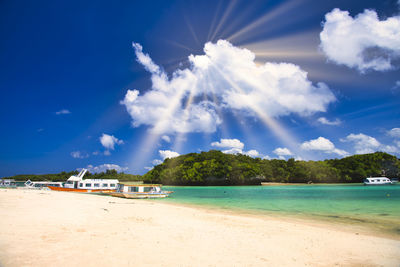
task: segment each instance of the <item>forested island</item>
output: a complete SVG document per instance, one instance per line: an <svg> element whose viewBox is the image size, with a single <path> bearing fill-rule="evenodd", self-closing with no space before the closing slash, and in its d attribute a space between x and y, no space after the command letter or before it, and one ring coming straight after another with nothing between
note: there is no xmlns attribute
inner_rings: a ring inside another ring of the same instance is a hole
<svg viewBox="0 0 400 267"><path fill-rule="evenodd" d="M166 185L258 185L262 182L297 183L361 183L364 178L372 176L384 176L391 178L400 176L400 160L395 156L382 152L377 152L369 154L355 155L339 159L332 159L321 161L300 161L292 158L287 160L254 158L240 154L226 154L216 150L212 150L207 152L191 153L173 158L167 158L163 163L158 165L142 176L123 173L119 173L115 170L109 170L99 173L87 173L85 178L98 179L117 179L121 181L142 181L146 183L160 183ZM19 175L7 178L23 181L29 179L33 181L45 180L52 181L66 181L70 176L79 173L76 171L62 172L58 174L30 175Z"/></svg>
<svg viewBox="0 0 400 267"><path fill-rule="evenodd" d="M246 185L259 184L263 182L296 183L361 183L364 178L371 176L379 176L383 175L389 178L394 177L398 177L400 173L400 160L395 156L381 152L359 155L355 155L340 159L333 159L321 161L299 161L292 158L288 160L272 159L270 160L250 157L242 154L226 154L216 150L212 150L208 152L192 153L165 160L162 164L156 166L143 176L143 181L147 183L161 183L167 185Z"/></svg>

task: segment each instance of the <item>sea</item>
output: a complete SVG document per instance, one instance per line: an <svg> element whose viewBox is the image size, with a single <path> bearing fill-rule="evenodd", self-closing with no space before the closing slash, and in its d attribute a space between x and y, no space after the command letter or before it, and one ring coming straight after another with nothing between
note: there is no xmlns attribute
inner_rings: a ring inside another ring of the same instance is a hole
<svg viewBox="0 0 400 267"><path fill-rule="evenodd" d="M286 185L252 186L207 186L202 187L184 186L164 186L164 190L174 191L171 197L161 200L167 202L199 206L253 215L261 215L278 216L286 218L314 219L336 224L350 224L371 229L375 231L394 235L400 238L400 184L394 185L366 186L362 184L343 184L325 185L316 184L312 185Z"/></svg>

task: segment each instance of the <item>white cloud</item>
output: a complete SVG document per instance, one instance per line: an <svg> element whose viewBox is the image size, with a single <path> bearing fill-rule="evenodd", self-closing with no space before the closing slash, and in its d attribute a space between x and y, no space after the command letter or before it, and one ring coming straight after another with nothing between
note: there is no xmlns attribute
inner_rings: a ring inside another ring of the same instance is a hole
<svg viewBox="0 0 400 267"><path fill-rule="evenodd" d="M168 143L172 142L171 141L170 137L166 135L164 135L160 138L163 140Z"/></svg>
<svg viewBox="0 0 400 267"><path fill-rule="evenodd" d="M320 35L321 42L320 47L322 51L330 61L347 66L351 68L355 68L362 72L370 69L378 71L383 71L393 69L392 61L400 57L400 16L396 16L390 17L385 20L379 20L377 13L372 10L365 10L354 18L350 16L348 11L342 11L336 8L325 15L325 21L323 25L323 29Z"/></svg>
<svg viewBox="0 0 400 267"><path fill-rule="evenodd" d="M399 151L397 147L388 145L381 144L378 140L373 137L361 133L359 134L351 134L346 137L346 138L341 140L341 141L346 142L350 142L354 143L355 153L357 154L361 154L372 153L377 151L381 151L391 153L399 153Z"/></svg>
<svg viewBox="0 0 400 267"><path fill-rule="evenodd" d="M396 81L394 86L391 88L391 92L394 94L396 94L400 92L400 81Z"/></svg>
<svg viewBox="0 0 400 267"><path fill-rule="evenodd" d="M254 158L257 157L262 157L262 156L258 151L253 149L254 150L249 150L249 151L242 153L244 154Z"/></svg>
<svg viewBox="0 0 400 267"><path fill-rule="evenodd" d="M341 140L341 141L346 142L350 142L354 143L354 146L356 154L363 154L376 152L381 145L376 139L370 136L361 133L359 134L351 134L346 137L346 138Z"/></svg>
<svg viewBox="0 0 400 267"><path fill-rule="evenodd" d="M66 109L63 109L54 113L56 113L56 115L61 115L68 114L72 113L70 111Z"/></svg>
<svg viewBox="0 0 400 267"><path fill-rule="evenodd" d="M180 154L174 151L168 150L159 150L159 153L162 159L165 160L167 158L173 158L179 156Z"/></svg>
<svg viewBox="0 0 400 267"><path fill-rule="evenodd" d="M158 165L163 163L163 161L158 159L154 159L152 162L153 165Z"/></svg>
<svg viewBox="0 0 400 267"><path fill-rule="evenodd" d="M338 119L333 120L335 121L330 121L326 118L325 117L321 117L316 120L322 124L326 125L330 125L334 126L342 124L340 123L342 122Z"/></svg>
<svg viewBox="0 0 400 267"><path fill-rule="evenodd" d="M330 140L323 137L319 137L319 138L308 141L303 142L300 147L302 148L300 149L307 150L322 151L326 153L333 153L342 156L348 155L349 153L343 150L337 149L333 143Z"/></svg>
<svg viewBox="0 0 400 267"><path fill-rule="evenodd" d="M395 141L396 146L400 148L400 141Z"/></svg>
<svg viewBox="0 0 400 267"><path fill-rule="evenodd" d="M263 155L256 150L243 151L244 145L240 140L236 139L220 139L220 142L213 142L212 141L211 146L221 148L227 148L227 149L220 151L227 154L242 154L247 155L251 157L262 157Z"/></svg>
<svg viewBox="0 0 400 267"><path fill-rule="evenodd" d="M388 135L395 138L400 138L400 128L394 128L388 131Z"/></svg>
<svg viewBox="0 0 400 267"><path fill-rule="evenodd" d="M115 145L120 145L124 143L123 140L120 140L112 135L104 134L104 132L100 138L99 138L101 143L103 146L104 147L109 150L114 150Z"/></svg>
<svg viewBox="0 0 400 267"><path fill-rule="evenodd" d="M240 140L236 139L221 139L220 142L215 142L211 143L211 146L222 148L235 148L240 149L240 150L244 148L244 145Z"/></svg>
<svg viewBox="0 0 400 267"><path fill-rule="evenodd" d="M230 148L228 149L220 151L226 154L242 154L243 152L243 150L239 148Z"/></svg>
<svg viewBox="0 0 400 267"><path fill-rule="evenodd" d="M83 152L78 151L74 151L69 154L74 158L80 158L78 159L88 158L89 156L88 154Z"/></svg>
<svg viewBox="0 0 400 267"><path fill-rule="evenodd" d="M145 166L144 169L149 170L149 171L153 169L154 167L155 166L148 167L150 166Z"/></svg>
<svg viewBox="0 0 400 267"><path fill-rule="evenodd" d="M282 157L286 156L290 156L294 154L287 148L277 148L272 152L275 154Z"/></svg>
<svg viewBox="0 0 400 267"><path fill-rule="evenodd" d="M113 164L103 164L101 165L96 166L90 165L88 165L87 168L89 172L94 173L106 172L106 170L113 170L113 169L117 171L118 172L122 172L128 170L128 167L120 167L119 165Z"/></svg>
<svg viewBox="0 0 400 267"><path fill-rule="evenodd" d="M233 46L228 41L220 40L216 43L206 43L204 47L204 55L190 55L188 59L190 64L189 68L175 70L170 79L165 72L152 61L149 55L143 53L140 45L133 43L138 61L151 73L152 89L140 95L138 90L128 90L124 99L121 103L125 105L133 121L133 126L149 125L154 132L161 133L214 132L222 122L217 110L222 109L240 112L247 116L264 116L261 114L267 114L272 117L284 116L293 113L305 116L318 112L326 112L327 105L337 99L323 82L314 85L308 80L306 72L296 65L288 63L274 63L268 62L260 66L254 63L255 55L251 51ZM218 101L210 101L214 96Z"/></svg>

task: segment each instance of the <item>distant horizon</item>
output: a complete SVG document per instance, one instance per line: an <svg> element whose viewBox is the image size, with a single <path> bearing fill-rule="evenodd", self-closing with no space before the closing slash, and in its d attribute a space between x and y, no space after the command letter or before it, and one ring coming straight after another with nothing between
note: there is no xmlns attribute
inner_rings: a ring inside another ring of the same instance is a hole
<svg viewBox="0 0 400 267"><path fill-rule="evenodd" d="M0 121L4 129L0 133L0 177L8 177L20 173L51 173L86 168L98 171L109 169L141 175L167 158L189 153L217 149L230 154L240 153L253 157L272 159L322 160L383 151L400 158L400 2L396 0L336 1L330 0L317 3L310 0L236 1L221 0L215 1L129 1L122 3L103 1L71 1L60 3L48 0L33 2L0 1L0 34L2 38L0 53L0 88L3 93L0 103Z"/></svg>

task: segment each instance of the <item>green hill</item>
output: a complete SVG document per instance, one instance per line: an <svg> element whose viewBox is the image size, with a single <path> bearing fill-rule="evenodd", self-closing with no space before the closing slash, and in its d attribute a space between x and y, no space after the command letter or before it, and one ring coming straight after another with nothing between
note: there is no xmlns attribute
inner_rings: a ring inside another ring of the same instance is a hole
<svg viewBox="0 0 400 267"><path fill-rule="evenodd" d="M365 177L382 175L391 178L400 176L400 160L395 156L381 152L350 156L345 158L320 161L298 161L293 159L285 160L274 159L270 160L255 158L240 154L235 155L222 153L221 151L212 150L207 152L192 153L165 160L162 164L156 166L143 176L121 173L114 170L93 174L87 173L85 178L100 179L117 179L121 181L137 181L142 180L146 183L161 183L165 185L256 185L262 182L303 183L361 183ZM71 172L62 172L58 174L30 175L18 175L8 178L23 181L29 179L33 181L66 181L71 175L79 173L76 171Z"/></svg>
<svg viewBox="0 0 400 267"><path fill-rule="evenodd" d="M379 152L368 154L351 156L346 158L321 161L297 161L292 158L288 160L280 160L276 159L268 160L241 155L225 154L219 151L213 150L208 152L192 153L165 160L162 164L156 166L142 177L145 183L160 183L168 185L248 185L259 184L263 182L304 183L308 182L319 183L361 183L364 177L385 175L390 178L399 176L400 168L400 160L396 157L387 153Z"/></svg>

